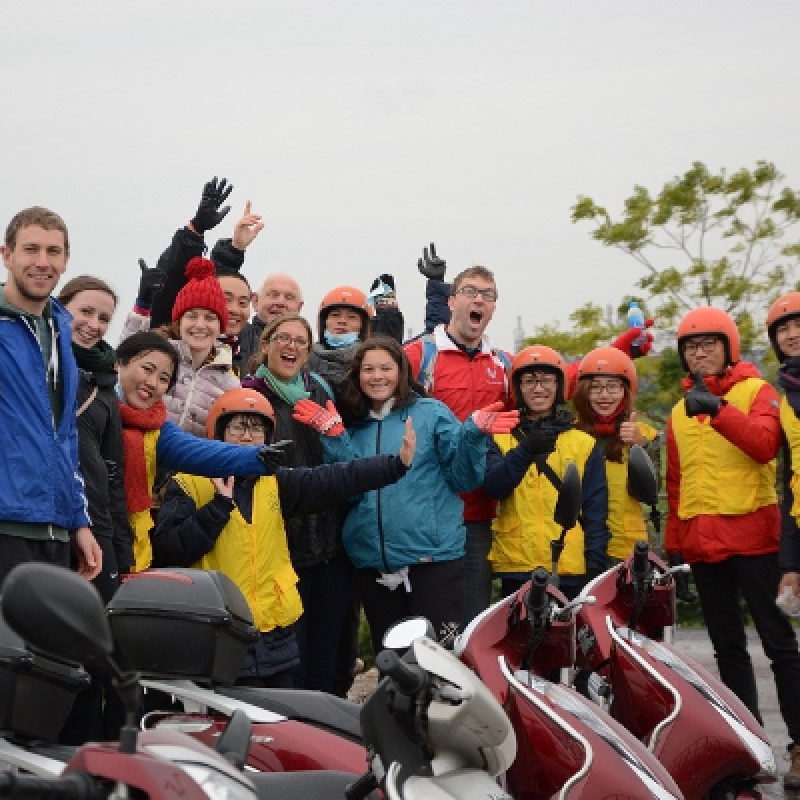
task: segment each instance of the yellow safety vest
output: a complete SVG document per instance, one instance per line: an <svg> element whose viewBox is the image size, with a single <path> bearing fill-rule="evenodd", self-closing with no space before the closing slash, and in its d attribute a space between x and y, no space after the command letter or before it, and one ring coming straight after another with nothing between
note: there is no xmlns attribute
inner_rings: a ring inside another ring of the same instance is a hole
<svg viewBox="0 0 800 800"><path fill-rule="evenodd" d="M152 560L152 551L149 533L154 526L150 509L129 514L129 522L134 534L134 547L135 571L140 572L150 567ZM156 449L160 430L144 431L143 438L147 485L151 492L155 481L157 465L156 460Z"/></svg>
<svg viewBox="0 0 800 800"><path fill-rule="evenodd" d="M705 416L702 422L697 418L689 418L685 412L685 401L681 400L671 411L671 421L680 463L680 497L678 517L685 520L701 515L743 515L777 502L775 487L776 475L776 463L774 459L763 465L757 463L739 448L712 429L710 416ZM765 382L758 378L746 378L733 386L723 398L747 415L756 396Z"/></svg>
<svg viewBox="0 0 800 800"><path fill-rule="evenodd" d="M800 423L794 410L785 396L781 398L780 417L781 425L788 444L789 450L791 474L790 485L793 496L793 504L789 514L800 522L800 491L797 486L800 481Z"/></svg>
<svg viewBox="0 0 800 800"><path fill-rule="evenodd" d="M551 569L550 541L559 537L561 532L553 517L558 495L557 491L547 476L539 472L534 463L528 470L520 483L509 496L499 503L497 516L493 523L494 538L489 557L494 573L528 572L539 566ZM555 450L547 457L547 462L561 479L570 460L575 463L582 477L586 463L595 445L595 440L590 435L578 430L566 430L558 436ZM579 523L567 532L564 549L558 563L559 573L565 575L581 575L585 573L584 532ZM494 440L504 455L519 443L511 434L494 435Z"/></svg>
<svg viewBox="0 0 800 800"><path fill-rule="evenodd" d="M251 608L256 626L263 632L293 624L302 614L302 601L296 586L298 578L291 564L275 476L260 478L255 484L253 491L252 523L247 523L238 508L234 508L229 521L222 531L213 549L192 566L197 569L222 571L239 587ZM181 473L173 479L193 500L198 510L212 500L216 492L210 479Z"/></svg>

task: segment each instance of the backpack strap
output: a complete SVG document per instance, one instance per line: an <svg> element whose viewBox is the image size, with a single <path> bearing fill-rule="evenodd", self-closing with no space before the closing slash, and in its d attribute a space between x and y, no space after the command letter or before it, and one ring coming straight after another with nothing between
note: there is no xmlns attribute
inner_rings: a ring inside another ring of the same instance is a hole
<svg viewBox="0 0 800 800"><path fill-rule="evenodd" d="M433 334L424 334L419 340L422 345L422 355L419 372L417 378L418 382L422 385L426 392L430 395L433 385L433 371L438 351Z"/></svg>
<svg viewBox="0 0 800 800"><path fill-rule="evenodd" d="M334 394L332 389L326 380L322 376L315 372L311 371L309 373L310 377L314 379L323 389L331 401L334 401Z"/></svg>
<svg viewBox="0 0 800 800"><path fill-rule="evenodd" d="M98 393L98 387L94 386L91 391L87 398L76 411L76 418L82 415L95 399Z"/></svg>

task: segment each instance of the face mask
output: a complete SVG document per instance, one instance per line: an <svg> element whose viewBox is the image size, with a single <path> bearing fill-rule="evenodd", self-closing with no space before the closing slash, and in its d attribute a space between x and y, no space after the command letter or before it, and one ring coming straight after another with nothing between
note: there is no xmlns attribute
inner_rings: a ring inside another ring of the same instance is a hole
<svg viewBox="0 0 800 800"><path fill-rule="evenodd" d="M325 330L324 333L324 339L329 346L335 349L352 345L359 341L359 335L357 332L353 332L342 334L336 334Z"/></svg>

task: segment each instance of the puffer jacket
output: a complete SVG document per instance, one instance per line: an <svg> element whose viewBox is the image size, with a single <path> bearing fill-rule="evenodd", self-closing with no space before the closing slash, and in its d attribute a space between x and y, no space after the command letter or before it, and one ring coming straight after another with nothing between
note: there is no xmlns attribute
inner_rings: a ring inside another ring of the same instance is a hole
<svg viewBox="0 0 800 800"><path fill-rule="evenodd" d="M218 397L225 392L240 387L240 381L232 371L232 359L230 347L220 344L215 345L215 356L211 362L203 365L198 369L194 369L188 345L181 340L171 340L180 356L177 380L175 385L164 397L168 419L186 431L200 437L206 437L205 425L209 408ZM150 317L132 311L127 317L120 342L137 332L150 329Z"/></svg>
<svg viewBox="0 0 800 800"><path fill-rule="evenodd" d="M370 417L352 426L342 436L323 438L326 461L348 461L380 453L398 453L401 447L407 418L412 418L417 443L412 468L402 481L397 484L353 498L354 504L346 519L343 531L344 547L356 568L373 568L385 572L394 572L412 564L453 560L464 556L466 531L463 521L463 504L458 493L469 491L482 483L489 440L469 418L462 425L450 410L437 400L417 398L411 405L390 411L383 419Z"/></svg>

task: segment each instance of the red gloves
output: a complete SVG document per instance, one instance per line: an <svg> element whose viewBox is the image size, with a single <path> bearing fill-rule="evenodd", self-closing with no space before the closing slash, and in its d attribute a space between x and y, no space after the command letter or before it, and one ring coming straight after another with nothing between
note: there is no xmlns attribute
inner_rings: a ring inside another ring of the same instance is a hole
<svg viewBox="0 0 800 800"><path fill-rule="evenodd" d="M319 433L326 436L336 437L342 435L345 430L341 418L331 400L327 401L325 409L310 399L302 399L295 404L293 412L293 419L313 428Z"/></svg>
<svg viewBox="0 0 800 800"><path fill-rule="evenodd" d="M482 409L473 412L472 419L476 426L484 433L488 435L511 432L519 423L519 410L503 411L504 405L503 401L498 401Z"/></svg>
<svg viewBox="0 0 800 800"><path fill-rule="evenodd" d="M644 356L651 350L654 337L647 329L653 326L655 320L651 318L644 321L644 329L638 326L630 329L615 339L610 345L620 350L633 359ZM644 330L645 342L634 345L634 340L642 334Z"/></svg>

